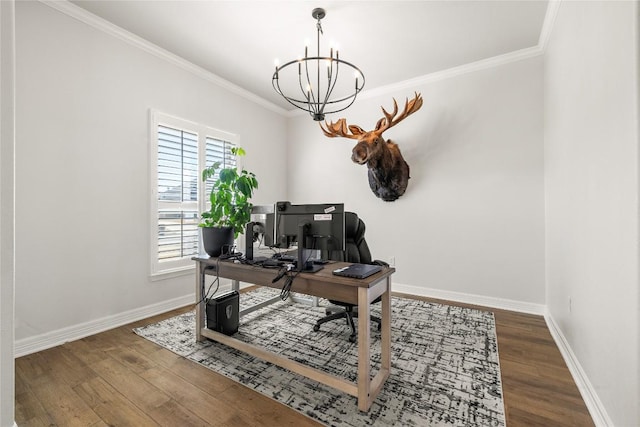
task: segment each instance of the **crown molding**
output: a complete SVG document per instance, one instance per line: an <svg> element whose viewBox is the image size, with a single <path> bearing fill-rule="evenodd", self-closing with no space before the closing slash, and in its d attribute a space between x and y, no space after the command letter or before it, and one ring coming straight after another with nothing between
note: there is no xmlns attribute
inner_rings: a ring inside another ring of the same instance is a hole
<svg viewBox="0 0 640 427"><path fill-rule="evenodd" d="M38 0L43 4L121 40L129 44L168 62L203 79L215 84L229 91L278 114L285 115L288 111L280 107L200 67L128 31L73 4L67 0Z"/></svg>
<svg viewBox="0 0 640 427"><path fill-rule="evenodd" d="M396 83L362 92L361 99L367 99L394 92L447 79L461 75L496 67L542 55L543 51L538 46L534 46L485 59L455 67Z"/></svg>
<svg viewBox="0 0 640 427"><path fill-rule="evenodd" d="M289 118L303 115L308 113L299 109L287 110L276 105L172 53L77 6L66 0L38 0L42 3L69 16L128 43L181 68L205 80L209 81L265 108ZM539 40L536 46L515 51L410 79L364 91L359 95L359 99L368 99L454 77L535 57L543 54L549 39L561 0L549 0L547 9Z"/></svg>
<svg viewBox="0 0 640 427"><path fill-rule="evenodd" d="M543 52L545 51L551 35L554 25L557 14L562 0L549 0L545 16L538 43L538 45Z"/></svg>

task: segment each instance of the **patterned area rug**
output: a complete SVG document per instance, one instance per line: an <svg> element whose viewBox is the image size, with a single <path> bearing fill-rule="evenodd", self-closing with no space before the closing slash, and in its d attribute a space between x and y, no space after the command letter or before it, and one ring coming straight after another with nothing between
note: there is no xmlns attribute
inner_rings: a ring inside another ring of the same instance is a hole
<svg viewBox="0 0 640 427"><path fill-rule="evenodd" d="M209 368L330 426L505 426L494 317L493 313L402 298L392 297L392 332L391 375L368 413L358 411L356 398L220 344L210 341L195 343L194 313L190 312L145 327L134 329L136 333L174 352ZM348 341L349 331L345 321L335 321L324 324L319 332L312 332L315 321L324 315L324 306L312 307L287 301L275 303L241 318L240 331L234 336L314 367L355 381L357 374L357 345ZM241 307L249 306L278 294L279 290L260 288L241 295ZM379 332L372 325L372 369L377 372L380 354ZM372 314L379 315L379 304L372 306Z"/></svg>

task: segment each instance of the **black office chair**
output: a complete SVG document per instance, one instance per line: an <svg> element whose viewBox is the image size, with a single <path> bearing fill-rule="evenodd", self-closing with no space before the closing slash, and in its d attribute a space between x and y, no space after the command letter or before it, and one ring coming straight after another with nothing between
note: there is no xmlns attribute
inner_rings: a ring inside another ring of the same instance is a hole
<svg viewBox="0 0 640 427"><path fill-rule="evenodd" d="M373 261L368 245L364 237L365 231L365 224L354 212L345 212L345 251L333 251L329 253L328 258L337 261L344 261L352 263L373 264L388 266L385 262L377 260ZM332 304L345 308L337 312L329 308L326 311L327 316L318 320L312 330L319 331L321 324L338 319L346 319L347 323L351 330L351 334L349 339L352 343L356 341L357 330L353 318L358 316L357 309L357 305L335 300L329 300ZM369 318L375 322L380 330L381 326L381 319L373 315ZM373 303L379 302L382 298L378 297Z"/></svg>

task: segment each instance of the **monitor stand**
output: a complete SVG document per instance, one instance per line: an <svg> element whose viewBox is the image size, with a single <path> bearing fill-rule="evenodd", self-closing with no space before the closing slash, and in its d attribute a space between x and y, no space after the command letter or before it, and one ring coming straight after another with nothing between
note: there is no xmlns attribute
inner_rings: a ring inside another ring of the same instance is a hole
<svg viewBox="0 0 640 427"><path fill-rule="evenodd" d="M307 222L303 224L299 224L298 229L298 234L297 238L298 244L298 252L296 270L301 272L305 272L314 273L325 268L321 265L314 264L312 261L306 261L310 258L305 256L305 249L306 235L308 230L310 226Z"/></svg>

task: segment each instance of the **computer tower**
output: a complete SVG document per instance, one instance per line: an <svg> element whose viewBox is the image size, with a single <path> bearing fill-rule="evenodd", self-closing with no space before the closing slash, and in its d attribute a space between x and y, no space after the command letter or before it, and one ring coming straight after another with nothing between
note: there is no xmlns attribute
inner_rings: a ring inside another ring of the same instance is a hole
<svg viewBox="0 0 640 427"><path fill-rule="evenodd" d="M206 320L207 328L227 335L233 335L238 331L239 317L239 293L236 291L232 291L207 300L206 305Z"/></svg>

